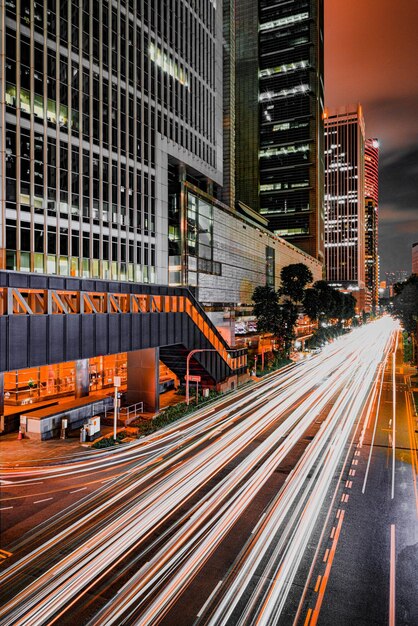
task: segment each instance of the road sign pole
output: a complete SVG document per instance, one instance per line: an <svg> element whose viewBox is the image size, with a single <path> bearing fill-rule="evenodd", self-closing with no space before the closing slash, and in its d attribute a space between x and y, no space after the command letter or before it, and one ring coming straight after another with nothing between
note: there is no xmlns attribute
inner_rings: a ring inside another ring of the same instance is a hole
<svg viewBox="0 0 418 626"><path fill-rule="evenodd" d="M115 386L114 401L114 431L113 436L115 441L116 441L117 423L117 413L118 393L118 387Z"/></svg>
<svg viewBox="0 0 418 626"><path fill-rule="evenodd" d="M117 429L118 407L118 401L119 403L118 392L119 388L121 385L121 377L115 375L114 380L114 385L115 389L114 398L114 432L113 437L115 442L116 440Z"/></svg>

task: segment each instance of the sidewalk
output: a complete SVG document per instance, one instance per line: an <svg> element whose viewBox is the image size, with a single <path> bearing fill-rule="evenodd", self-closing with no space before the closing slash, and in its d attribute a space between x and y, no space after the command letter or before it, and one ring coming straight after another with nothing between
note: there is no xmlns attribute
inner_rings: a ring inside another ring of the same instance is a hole
<svg viewBox="0 0 418 626"><path fill-rule="evenodd" d="M90 450L91 444L94 442L81 444L78 436L79 430L77 430L77 436L72 436L66 439L51 439L42 441L26 438L19 441L17 433L12 433L0 436L0 466L5 465L12 465L17 466L22 463L27 464L33 461L35 464L43 460L58 460L64 457L73 456L77 454L82 454ZM113 427L102 424L101 431L101 436L110 436L113 432ZM119 426L117 430L122 430Z"/></svg>

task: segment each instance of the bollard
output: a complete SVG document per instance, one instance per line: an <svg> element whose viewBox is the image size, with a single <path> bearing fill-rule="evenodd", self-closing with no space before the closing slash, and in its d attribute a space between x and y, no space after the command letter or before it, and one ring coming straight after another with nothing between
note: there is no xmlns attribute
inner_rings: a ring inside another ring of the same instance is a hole
<svg viewBox="0 0 418 626"><path fill-rule="evenodd" d="M17 439L19 440L22 440L23 438L22 432L20 427L19 426L18 437Z"/></svg>

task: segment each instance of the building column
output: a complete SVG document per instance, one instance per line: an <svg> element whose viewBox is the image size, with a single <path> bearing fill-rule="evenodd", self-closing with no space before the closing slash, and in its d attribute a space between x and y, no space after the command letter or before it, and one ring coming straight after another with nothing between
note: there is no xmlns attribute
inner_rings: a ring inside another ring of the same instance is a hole
<svg viewBox="0 0 418 626"><path fill-rule="evenodd" d="M155 413L159 411L159 348L150 348L127 353L127 403L131 404L143 402L145 411Z"/></svg>
<svg viewBox="0 0 418 626"><path fill-rule="evenodd" d="M81 398L89 395L90 384L89 367L89 359L80 359L75 362L75 398Z"/></svg>
<svg viewBox="0 0 418 626"><path fill-rule="evenodd" d="M0 432L3 432L5 428L4 417L4 372L0 373Z"/></svg>

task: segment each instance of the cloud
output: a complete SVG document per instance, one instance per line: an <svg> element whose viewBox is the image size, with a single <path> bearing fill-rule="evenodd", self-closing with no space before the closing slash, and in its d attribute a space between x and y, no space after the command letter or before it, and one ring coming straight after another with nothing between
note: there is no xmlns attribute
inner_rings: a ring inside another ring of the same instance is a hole
<svg viewBox="0 0 418 626"><path fill-rule="evenodd" d="M399 3L392 0L350 0L326 0L325 5L325 72L326 104L331 108L359 102L363 105L367 137L376 137L380 140L379 199L379 249L382 271L388 271L411 268L411 243L418 240L418 41L416 29L418 22L418 0L403 0Z"/></svg>

